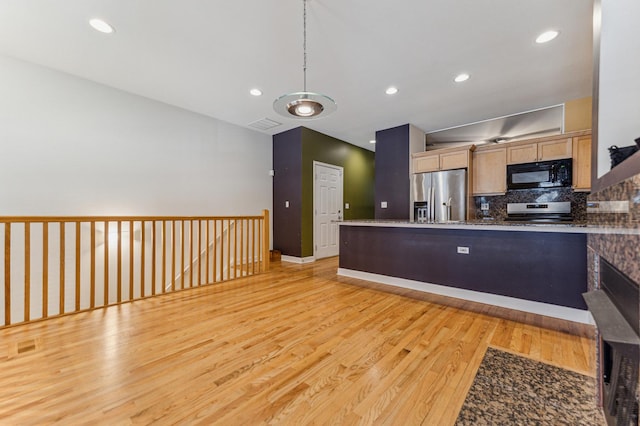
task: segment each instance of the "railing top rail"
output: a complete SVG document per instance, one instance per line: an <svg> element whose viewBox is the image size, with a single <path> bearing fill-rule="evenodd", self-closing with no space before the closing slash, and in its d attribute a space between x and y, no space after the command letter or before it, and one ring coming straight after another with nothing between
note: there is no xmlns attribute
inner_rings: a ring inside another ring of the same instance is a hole
<svg viewBox="0 0 640 426"><path fill-rule="evenodd" d="M106 222L129 221L171 221L194 220L229 220L252 219L262 219L263 215L253 215L251 216L0 216L0 223L37 223L50 222L54 223L65 222Z"/></svg>

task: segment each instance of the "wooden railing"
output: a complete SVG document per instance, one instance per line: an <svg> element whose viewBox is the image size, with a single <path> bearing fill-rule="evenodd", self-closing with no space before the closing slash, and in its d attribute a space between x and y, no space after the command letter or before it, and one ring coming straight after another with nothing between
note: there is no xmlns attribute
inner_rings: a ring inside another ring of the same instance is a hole
<svg viewBox="0 0 640 426"><path fill-rule="evenodd" d="M267 270L269 265L269 211L264 209L262 216L198 217L0 217L0 242L4 241L4 251L0 265L0 275L4 280L0 318L0 327L104 307L162 294L252 275Z"/></svg>

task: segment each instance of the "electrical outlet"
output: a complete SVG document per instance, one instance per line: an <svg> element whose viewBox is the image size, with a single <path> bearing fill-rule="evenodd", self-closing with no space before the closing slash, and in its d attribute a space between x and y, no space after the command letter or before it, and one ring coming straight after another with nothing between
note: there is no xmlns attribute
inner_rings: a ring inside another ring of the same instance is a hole
<svg viewBox="0 0 640 426"><path fill-rule="evenodd" d="M289 201L285 201L285 208L289 208Z"/></svg>
<svg viewBox="0 0 640 426"><path fill-rule="evenodd" d="M457 253L460 254L469 254L469 247L464 247L458 246L457 249Z"/></svg>
<svg viewBox="0 0 640 426"><path fill-rule="evenodd" d="M485 211L489 210L489 203L481 203L481 210Z"/></svg>
<svg viewBox="0 0 640 426"><path fill-rule="evenodd" d="M345 203L345 210L350 208L350 207L349 203Z"/></svg>
<svg viewBox="0 0 640 426"><path fill-rule="evenodd" d="M386 201L382 201L381 204L381 208L387 208L387 203Z"/></svg>

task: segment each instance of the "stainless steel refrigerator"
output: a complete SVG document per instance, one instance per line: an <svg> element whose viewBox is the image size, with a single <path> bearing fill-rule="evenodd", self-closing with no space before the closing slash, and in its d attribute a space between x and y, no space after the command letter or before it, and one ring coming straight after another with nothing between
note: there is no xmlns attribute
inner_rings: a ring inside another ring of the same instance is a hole
<svg viewBox="0 0 640 426"><path fill-rule="evenodd" d="M467 182L465 169L413 174L412 185L414 205L414 220L420 222L433 222L462 221L466 220Z"/></svg>

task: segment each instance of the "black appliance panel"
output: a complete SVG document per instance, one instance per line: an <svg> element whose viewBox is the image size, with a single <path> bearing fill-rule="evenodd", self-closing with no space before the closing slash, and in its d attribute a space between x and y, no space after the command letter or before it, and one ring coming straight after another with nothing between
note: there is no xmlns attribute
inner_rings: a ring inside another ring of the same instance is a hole
<svg viewBox="0 0 640 426"><path fill-rule="evenodd" d="M507 188L510 189L552 188L557 187L570 187L572 184L572 159L561 159L557 160L530 163L507 165Z"/></svg>

